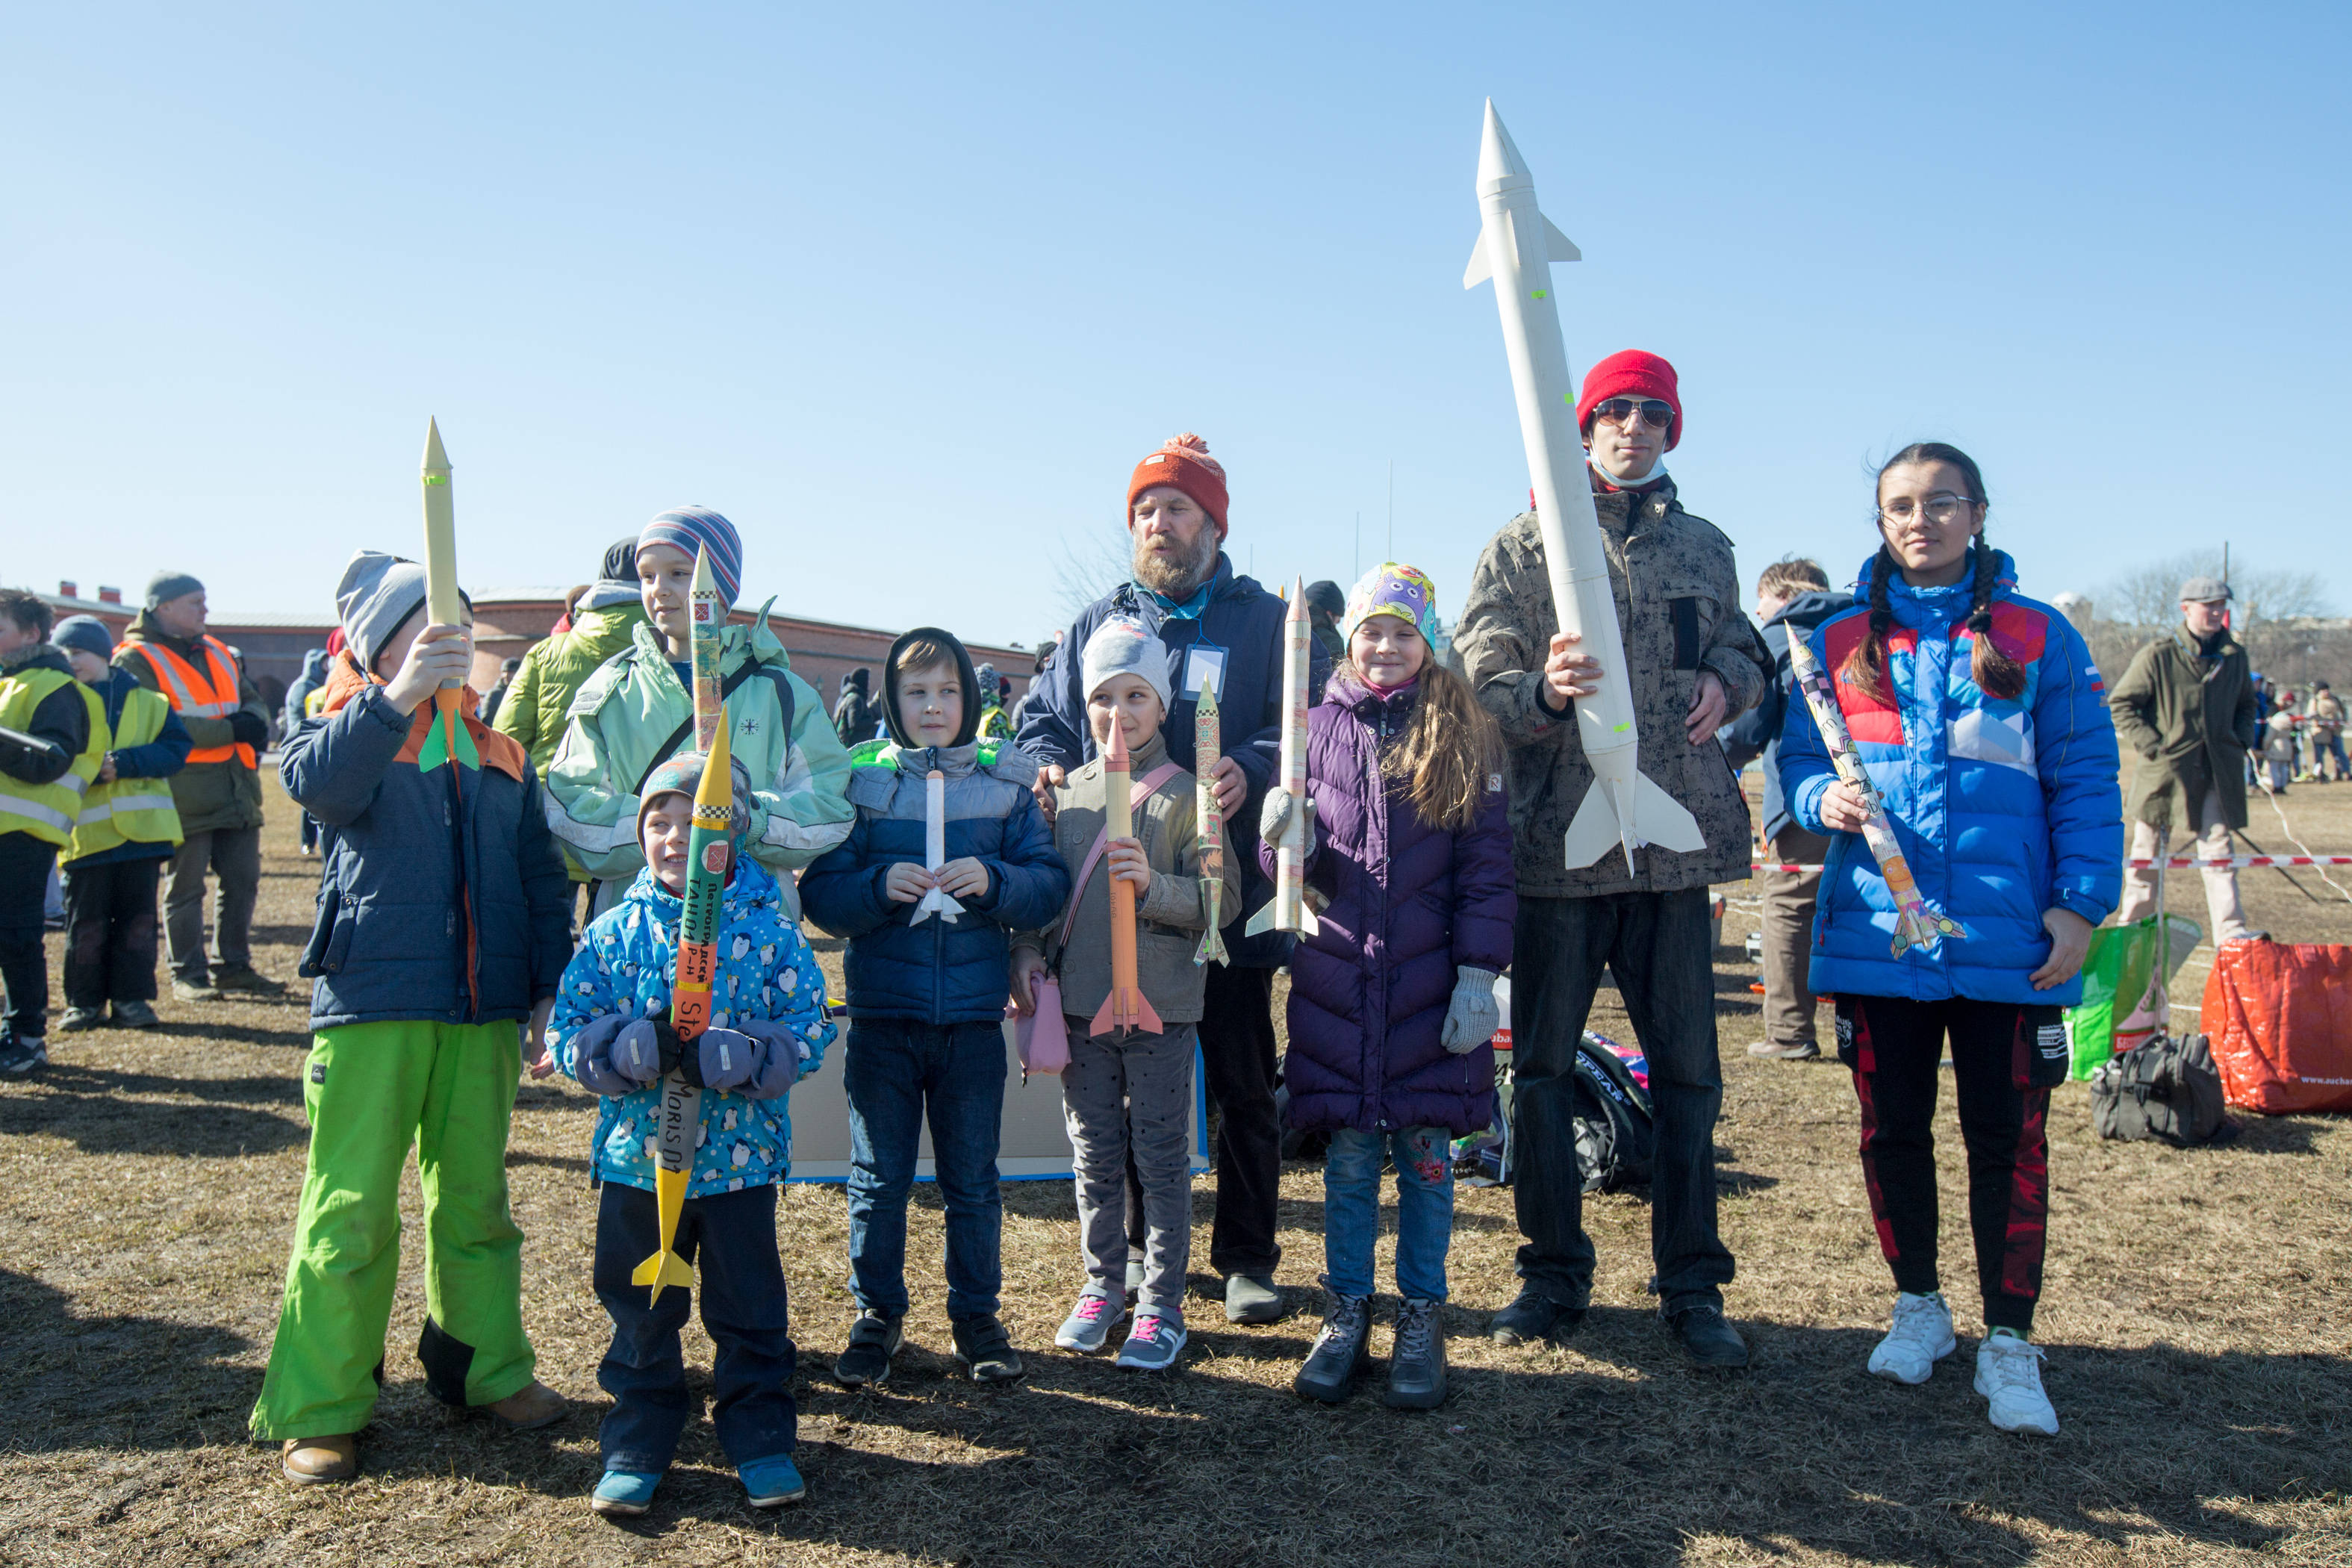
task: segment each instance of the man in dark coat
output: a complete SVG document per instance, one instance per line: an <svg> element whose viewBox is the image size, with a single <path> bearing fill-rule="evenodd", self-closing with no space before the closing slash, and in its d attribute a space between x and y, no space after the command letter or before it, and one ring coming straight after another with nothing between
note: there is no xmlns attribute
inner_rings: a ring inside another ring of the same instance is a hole
<svg viewBox="0 0 2352 1568"><path fill-rule="evenodd" d="M1780 793L1778 766L1778 741L1790 702L1803 700L1793 689L1788 649L1791 630L1807 636L1824 620L1853 605L1853 595L1830 589L1826 572L1811 560L1790 556L1768 567L1759 580L1756 616L1767 647L1777 661L1776 676L1757 706L1724 729L1725 752L1735 770L1760 757L1763 763L1763 826L1769 862L1803 867L1801 870L1766 869L1756 878L1762 908L1765 1038L1748 1047L1749 1056L1801 1060L1819 1058L1814 998L1810 984L1809 963L1817 892L1830 842L1794 821Z"/></svg>
<svg viewBox="0 0 2352 1568"><path fill-rule="evenodd" d="M1506 1344L1545 1339L1580 1323L1588 1305L1596 1257L1583 1226L1574 1123L1573 1064L1601 972L1611 972L1649 1062L1656 1126L1651 1230L1661 1313L1692 1359L1713 1367L1746 1366L1748 1348L1723 1315L1721 1288L1733 1278L1733 1258L1717 1233L1713 1133L1722 1097L1716 1026L1709 884L1747 878L1751 843L1747 807L1714 734L1764 695L1772 662L1741 609L1731 542L1709 523L1684 511L1659 460L1679 437L1683 416L1673 367L1656 355L1630 351L1601 361L1585 380L1578 409L1627 667L1607 675L1559 629L1535 517L1517 518L1491 541L1475 571L1454 640L1475 690L1501 726L1509 757L1518 894L1511 1005L1521 1293L1489 1326ZM1572 710L1603 679L1630 680L1643 772L1693 814L1706 847L1684 854L1644 847L1636 870L1614 855L1577 868L1564 866L1565 829L1593 783Z"/></svg>
<svg viewBox="0 0 2352 1568"><path fill-rule="evenodd" d="M1082 612L1031 686L1016 742L1041 764L1037 791L1042 805L1052 810L1051 786L1090 759L1093 750L1081 678L1082 653L1096 627L1115 614L1150 626L1167 649L1173 692L1162 730L1172 760L1213 782L1224 816L1228 850L1243 869L1243 897L1225 911L1230 964L1210 966L1200 1033L1207 1090L1222 1111L1211 1266L1225 1278L1226 1316L1237 1322L1272 1322L1284 1310L1271 1281L1280 1256L1275 1225L1280 1163L1280 1128L1275 1102L1276 1040L1270 1008L1272 972L1287 960L1291 938L1276 931L1244 939L1238 924L1269 900L1272 888L1257 867L1256 810L1277 763L1282 718L1284 600L1234 572L1221 547L1227 534L1226 476L1199 437L1187 433L1146 457L1132 474L1127 496L1135 577ZM1215 691L1223 721L1223 756L1205 767L1194 755L1194 713L1203 683ZM1129 1230L1140 1258L1140 1209L1130 1176ZM1320 690L1329 661L1318 648L1311 662L1310 689Z"/></svg>
<svg viewBox="0 0 2352 1568"><path fill-rule="evenodd" d="M2141 648L2107 698L2120 743L2139 756L2127 804L2133 822L2131 858L2162 856L2174 822L2184 822L2197 840L2193 854L2201 859L2231 856L2231 831L2247 826L2246 754L2258 744L2261 711L2248 656L2227 625L2231 589L2216 577L2190 578L2181 588L2182 623L2170 636ZM2264 936L2247 926L2233 867L2201 868L2215 944ZM2116 923L2127 926L2153 912L2157 871L2128 869Z"/></svg>

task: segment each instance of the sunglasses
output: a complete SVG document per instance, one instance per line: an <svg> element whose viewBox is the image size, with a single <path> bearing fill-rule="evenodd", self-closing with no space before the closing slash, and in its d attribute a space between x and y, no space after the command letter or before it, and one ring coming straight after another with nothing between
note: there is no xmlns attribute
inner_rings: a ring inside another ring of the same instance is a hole
<svg viewBox="0 0 2352 1568"><path fill-rule="evenodd" d="M1671 405L1661 399L1636 400L1621 397L1607 399L1595 405L1594 413L1614 426L1623 426L1637 412L1645 424L1662 429L1669 426L1675 415Z"/></svg>

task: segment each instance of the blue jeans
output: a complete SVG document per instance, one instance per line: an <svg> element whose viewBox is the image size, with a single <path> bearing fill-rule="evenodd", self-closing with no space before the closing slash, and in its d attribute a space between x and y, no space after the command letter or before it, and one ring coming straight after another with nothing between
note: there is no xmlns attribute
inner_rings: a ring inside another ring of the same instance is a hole
<svg viewBox="0 0 2352 1568"><path fill-rule="evenodd" d="M858 1018L849 1027L844 1077L852 1142L853 1169L847 1185L853 1295L863 1308L898 1318L909 1308L905 1278L906 1210L928 1110L937 1184L946 1209L945 1264L950 1317L960 1320L997 1313L1002 1282L1002 1202L997 1162L1007 1060L1001 1026L993 1021L936 1026L895 1018Z"/></svg>
<svg viewBox="0 0 2352 1568"><path fill-rule="evenodd" d="M1336 1294L1360 1297L1372 1293L1382 1156L1385 1149L1394 1160L1398 1194L1397 1286L1403 1297L1440 1301L1447 1300L1445 1264L1454 1205L1449 1131L1437 1127L1416 1127L1373 1133L1345 1128L1332 1133L1326 1161L1324 1227L1327 1287Z"/></svg>
<svg viewBox="0 0 2352 1568"><path fill-rule="evenodd" d="M630 1283L633 1272L658 1246L657 1207L653 1192L607 1181L603 1184L593 1268L595 1289L615 1326L597 1382L614 1400L600 1433L604 1468L657 1475L667 1469L691 1409L679 1338L694 1292L700 1295L702 1320L715 1345L711 1416L721 1447L735 1465L792 1452L796 1443L795 1348L789 1336L786 1296L775 1231L775 1188L767 1185L690 1199L682 1205L676 1250L698 1270L694 1291L672 1286L649 1306L649 1288Z"/></svg>

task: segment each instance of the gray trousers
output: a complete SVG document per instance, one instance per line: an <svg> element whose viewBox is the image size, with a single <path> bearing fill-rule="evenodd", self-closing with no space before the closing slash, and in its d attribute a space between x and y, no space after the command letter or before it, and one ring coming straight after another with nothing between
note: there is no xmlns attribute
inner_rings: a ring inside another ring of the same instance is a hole
<svg viewBox="0 0 2352 1568"><path fill-rule="evenodd" d="M1129 1247L1126 1227L1126 1184L1129 1151L1141 1184L1145 1222L1144 1278L1137 1311L1181 1321L1190 1253L1192 1195L1187 1144L1192 1123L1196 1025L1171 1025L1164 1034L1088 1037L1088 1019L1068 1017L1070 1062L1061 1074L1066 1128L1076 1156L1076 1195L1089 1288L1116 1300L1123 1299Z"/></svg>
<svg viewBox="0 0 2352 1568"><path fill-rule="evenodd" d="M259 827L205 831L189 835L172 858L165 883L164 900L168 963L174 979L200 985L207 982L212 965L228 969L251 968L249 937L260 872ZM208 871L219 877L209 963L205 941L205 881Z"/></svg>
<svg viewBox="0 0 2352 1568"><path fill-rule="evenodd" d="M1792 823L1772 840L1768 858L1775 863L1800 864L1811 868L1799 872L1762 871L1755 877L1761 901L1765 1035L1772 1045L1817 1044L1815 999L1810 984L1809 966L1821 870L1829 847L1828 840Z"/></svg>

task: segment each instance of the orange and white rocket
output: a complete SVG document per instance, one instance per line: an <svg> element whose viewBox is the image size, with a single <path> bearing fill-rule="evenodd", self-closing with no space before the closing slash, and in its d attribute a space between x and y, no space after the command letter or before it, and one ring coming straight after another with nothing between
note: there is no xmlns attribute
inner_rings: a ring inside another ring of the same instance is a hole
<svg viewBox="0 0 2352 1568"><path fill-rule="evenodd" d="M1276 872L1273 898L1245 925L1245 934L1255 935L1268 929L1311 935L1319 931L1319 921L1304 899L1304 869L1307 827L1307 755L1308 697L1312 640L1302 581L1294 583L1285 628L1284 713L1279 758L1282 787L1291 795L1294 805L1276 845Z"/></svg>
<svg viewBox="0 0 2352 1568"><path fill-rule="evenodd" d="M1133 1031L1164 1033L1164 1025L1139 989L1138 975L1136 894L1132 884L1113 876L1108 882L1112 965L1111 990L1089 1027L1090 1035ZM1108 839L1113 842L1133 837L1130 756L1122 724L1114 721L1104 755Z"/></svg>

